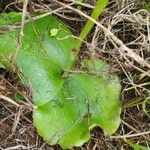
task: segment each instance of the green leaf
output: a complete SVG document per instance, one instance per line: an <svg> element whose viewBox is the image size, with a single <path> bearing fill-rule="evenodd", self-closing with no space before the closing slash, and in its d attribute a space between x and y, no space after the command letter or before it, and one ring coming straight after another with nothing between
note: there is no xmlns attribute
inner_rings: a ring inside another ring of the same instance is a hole
<svg viewBox="0 0 150 150"><path fill-rule="evenodd" d="M109 66L101 60L84 60L79 71L71 71L74 61L74 55L73 51L75 40L71 36L70 32L55 16L48 16L41 19L25 24L24 29L24 36L23 36L20 44L20 48L15 59L16 66L21 73L20 76L26 85L30 87L32 94L35 107L33 114L33 122L38 132L44 139L46 141L52 145L58 144L64 149L73 147L74 146L80 146L90 139L90 131L93 127L98 126L102 128L105 134L113 134L117 129L120 122L120 104L119 100L120 90L121 89L119 80L117 76L109 74ZM1 62L6 62L7 66L11 67L11 62L14 58L14 55L16 51L16 46L18 39L20 30L18 29L13 30L0 35L0 54ZM17 21L20 15L12 13L14 15L8 14L11 21L14 16L18 16ZM4 23L3 17L0 17L0 22ZM53 29L58 29L58 31L53 31ZM6 13L5 16L7 18Z"/></svg>
<svg viewBox="0 0 150 150"><path fill-rule="evenodd" d="M26 24L24 28L24 32L25 36L24 35L20 44L20 49L17 55L16 63L23 75L23 79L26 84L32 89L34 103L37 105L42 105L53 99L59 90L64 81L61 78L62 72L72 65L73 61L73 56L72 49L74 46L74 39L70 38L64 38L62 37L67 37L71 35L67 28L63 26L61 22L53 16L50 16L43 18L34 22ZM1 43L0 48L0 55L2 58L4 60L13 59L19 34L19 30L15 30L15 31L0 35L0 39ZM49 30L56 27L61 25L63 27L60 29L57 37L51 37L49 35ZM64 39L56 39L59 37Z"/></svg>
<svg viewBox="0 0 150 150"><path fill-rule="evenodd" d="M70 148L74 146L81 146L84 142L88 141L90 137L89 132L90 129L96 126L100 126L103 130L105 134L111 134L115 132L119 125L120 121L119 115L120 115L119 97L120 87L119 81L116 76L112 76L107 78L103 77L91 76L87 74L82 74L78 73L76 74L70 74L66 80L64 86L62 90L64 90L62 95L53 101L43 106L38 108L34 113L34 124L36 124L38 130L40 135L44 137L46 141L49 141L52 145L58 142L63 148ZM42 121L45 124L41 124Z"/></svg>
<svg viewBox="0 0 150 150"><path fill-rule="evenodd" d="M0 14L0 23L1 27L3 25L12 25L17 22L19 22L21 19L21 13L18 13L12 12L8 14L6 13L4 13Z"/></svg>
<svg viewBox="0 0 150 150"><path fill-rule="evenodd" d="M135 150L149 150L149 148L138 144L132 143L131 141L127 140L124 141L129 145L129 146Z"/></svg>

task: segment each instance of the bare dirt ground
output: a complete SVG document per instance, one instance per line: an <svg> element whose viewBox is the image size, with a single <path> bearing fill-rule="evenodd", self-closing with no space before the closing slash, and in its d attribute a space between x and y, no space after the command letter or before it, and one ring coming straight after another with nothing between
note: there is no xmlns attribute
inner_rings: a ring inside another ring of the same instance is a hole
<svg viewBox="0 0 150 150"><path fill-rule="evenodd" d="M109 36L103 29L96 25L82 47L79 56L79 60L88 55L89 56L93 55L108 62L112 67L112 71L117 73L120 78L122 86L122 90L120 99L122 105L121 124L117 132L112 136L104 136L100 128L95 128L91 133L92 137L90 141L79 148L72 148L78 150L127 150L134 149L125 142L126 139L133 143L137 143L146 147L150 146L150 70L150 11L141 8L149 1L147 0L110 0L105 10L99 19L99 23L107 28L109 32L114 34L119 39L136 55L133 58L128 52L124 53L122 51L123 47L120 47L116 44L114 39ZM0 105L0 149L10 150L12 149L17 150L21 149L34 150L38 149L45 150L62 149L58 146L51 147L38 136L32 123L32 114L31 110L23 107L23 103L19 108L12 104L4 101L1 96ZM57 0L29 0L27 8L28 13L41 12L45 13L51 11L61 19L72 31L74 35L78 36L87 19L69 9L65 8L58 12L54 12L57 8L62 7ZM30 97L30 91L18 82L16 75L7 70L0 69L0 94L5 96L6 99L13 96L18 92L22 93L28 97ZM10 0L0 0L0 12L22 11L23 3L18 0L14 1ZM82 4L81 11L89 15L95 3L95 0L84 0ZM67 5L73 1L71 0L60 1ZM70 7L76 7L74 4Z"/></svg>

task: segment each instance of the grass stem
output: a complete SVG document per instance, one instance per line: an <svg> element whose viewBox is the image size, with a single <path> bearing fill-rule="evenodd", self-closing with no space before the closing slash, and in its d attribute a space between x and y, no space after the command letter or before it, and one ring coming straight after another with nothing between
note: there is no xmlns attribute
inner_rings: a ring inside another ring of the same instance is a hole
<svg viewBox="0 0 150 150"><path fill-rule="evenodd" d="M75 47L75 49L79 50L81 46L83 41L87 36L90 32L94 24L95 23L90 20L89 19L83 28L79 36L79 41L78 39ZM91 15L91 18L95 19L96 20L97 20L100 14L101 14L107 3L107 0L98 0L96 5Z"/></svg>

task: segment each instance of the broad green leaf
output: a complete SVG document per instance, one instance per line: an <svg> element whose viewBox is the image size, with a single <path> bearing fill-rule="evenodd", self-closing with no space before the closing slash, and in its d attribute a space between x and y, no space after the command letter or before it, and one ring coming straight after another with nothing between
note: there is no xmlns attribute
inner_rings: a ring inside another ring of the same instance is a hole
<svg viewBox="0 0 150 150"><path fill-rule="evenodd" d="M98 77L98 75L101 76L108 73L109 69L109 66L101 60L97 60L97 59L93 61L89 60L90 59L85 59L82 64L81 67L81 69L87 70L88 72L88 73L97 75Z"/></svg>
<svg viewBox="0 0 150 150"><path fill-rule="evenodd" d="M0 14L0 24L1 26L6 25L13 25L15 23L20 21L21 19L21 13L18 13L12 12L8 14L6 13L4 13Z"/></svg>
<svg viewBox="0 0 150 150"><path fill-rule="evenodd" d="M86 73L70 73L66 79L62 91L62 95L56 98L53 102L49 103L42 107L39 107L34 113L34 124L36 124L40 135L42 135L46 141L49 141L51 145L58 143L65 149L70 148L74 146L81 146L85 142L89 140L90 136L89 132L92 127L98 126L102 128L105 134L111 134L115 132L119 125L120 121L120 106L119 101L120 85L117 75L106 76L90 75ZM92 61L86 60L85 66L87 66L87 61L93 71L96 65L95 71L99 71L105 69L101 66L109 67L101 61L99 62L100 64L99 68L97 68L98 60ZM45 112L45 107L48 109ZM45 124L41 124L42 121Z"/></svg>
<svg viewBox="0 0 150 150"><path fill-rule="evenodd" d="M24 35L20 44L20 49L17 55L16 63L23 75L23 79L32 90L34 103L37 105L42 105L53 99L59 90L64 81L61 78L61 74L73 63L72 54L73 56L72 49L74 46L74 40L71 38L64 38L70 36L70 33L67 28L63 26L61 22L53 16L49 16L31 23L26 24L24 28L24 32L25 36ZM0 55L2 60L5 61L9 59L13 59L15 52L18 38L19 34L19 30L15 30L15 31L0 35L0 40L1 43L0 48ZM57 36L55 37L50 37L49 31L53 28L59 27L57 26L61 27Z"/></svg>
<svg viewBox="0 0 150 150"><path fill-rule="evenodd" d="M33 98L33 102L36 108L33 113L33 122L38 132L44 139L46 141L52 145L58 144L64 149L73 147L74 146L80 146L89 140L90 136L90 131L93 127L98 126L102 128L105 134L113 134L117 129L120 122L120 105L119 101L120 89L121 89L119 80L117 76L109 74L109 66L101 60L84 60L79 71L71 71L74 61L74 55L73 51L75 40L71 36L70 32L55 16L50 16L25 24L24 29L24 35L22 38L19 49L15 59L16 66L19 70L21 79L31 90ZM12 67L11 63L14 59L15 52L20 30L16 28L15 30L4 33L0 35L0 62L7 67ZM14 13L10 14L2 14L0 17L0 25L6 25L13 21L14 17L15 18L13 23L18 22L21 17L18 13Z"/></svg>

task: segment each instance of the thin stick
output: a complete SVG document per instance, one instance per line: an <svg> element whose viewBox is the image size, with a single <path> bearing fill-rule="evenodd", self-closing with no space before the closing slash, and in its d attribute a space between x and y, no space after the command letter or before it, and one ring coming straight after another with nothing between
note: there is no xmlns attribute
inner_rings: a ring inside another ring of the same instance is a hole
<svg viewBox="0 0 150 150"><path fill-rule="evenodd" d="M24 149L25 148L26 150L26 147L22 145L17 145L15 146L6 148L5 150L16 150L22 148L20 149ZM1 147L0 146L0 148L1 148ZM28 148L27 147L27 149L28 149ZM3 150L4 150L4 149L3 148Z"/></svg>
<svg viewBox="0 0 150 150"><path fill-rule="evenodd" d="M20 117L23 110L22 111L22 107L20 107L18 112L19 113L15 114L14 123L13 124L11 136L13 136L16 130L19 123Z"/></svg>
<svg viewBox="0 0 150 150"><path fill-rule="evenodd" d="M146 131L148 132L144 132L135 134L127 135L113 136L108 136L112 139L116 139L123 138L128 138L140 136L148 134L150 134L150 131Z"/></svg>
<svg viewBox="0 0 150 150"><path fill-rule="evenodd" d="M14 63L16 57L20 47L21 40L24 34L23 33L24 24L25 24L26 11L28 3L28 0L23 0L23 7L22 16L21 27L19 36L16 47L16 51L15 51L13 59L12 64Z"/></svg>
<svg viewBox="0 0 150 150"><path fill-rule="evenodd" d="M18 107L20 107L20 105L10 98L0 94L0 99L2 99Z"/></svg>
<svg viewBox="0 0 150 150"><path fill-rule="evenodd" d="M73 1L75 0L70 0L71 2L75 2L75 3L84 7L86 7L92 9L95 7L89 4L83 3L82 1L84 0L79 0Z"/></svg>

